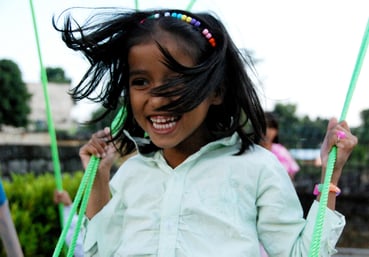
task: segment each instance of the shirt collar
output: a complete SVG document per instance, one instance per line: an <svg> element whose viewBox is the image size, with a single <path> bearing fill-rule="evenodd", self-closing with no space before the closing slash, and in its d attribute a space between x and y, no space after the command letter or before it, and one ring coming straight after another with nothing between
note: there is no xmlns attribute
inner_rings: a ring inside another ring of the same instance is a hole
<svg viewBox="0 0 369 257"><path fill-rule="evenodd" d="M240 149L241 141L240 137L238 135L236 131L233 135L216 140L209 143L200 148L200 150L195 153L188 158L188 160L197 158L207 152L226 147L233 146L237 146L236 153ZM134 142L139 155L144 159L155 160L163 159L162 153L163 152L159 150L148 153L142 153L141 149L146 146L153 143L147 138L133 137L126 131L125 132L126 136L130 138Z"/></svg>

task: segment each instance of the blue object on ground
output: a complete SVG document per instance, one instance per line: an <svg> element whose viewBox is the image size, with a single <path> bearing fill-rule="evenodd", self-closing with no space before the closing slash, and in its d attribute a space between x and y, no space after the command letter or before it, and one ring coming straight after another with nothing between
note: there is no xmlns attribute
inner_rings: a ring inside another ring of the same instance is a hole
<svg viewBox="0 0 369 257"><path fill-rule="evenodd" d="M1 180L0 181L0 206L1 206L5 203L6 199L5 191L4 190Z"/></svg>

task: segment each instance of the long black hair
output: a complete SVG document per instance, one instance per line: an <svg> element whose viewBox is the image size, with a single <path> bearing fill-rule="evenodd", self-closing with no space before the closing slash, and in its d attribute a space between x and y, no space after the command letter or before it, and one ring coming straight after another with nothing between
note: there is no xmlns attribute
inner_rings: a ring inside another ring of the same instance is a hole
<svg viewBox="0 0 369 257"><path fill-rule="evenodd" d="M156 42L164 57L164 62L168 67L179 75L167 83L153 89L151 94L165 97L176 96L172 102L158 109L175 114L182 114L193 109L214 92L223 96L223 101L221 105L211 106L205 122L213 138L222 138L237 132L242 140L242 146L239 153L243 152L253 144L258 143L265 133L265 117L256 90L247 72L247 65L251 64L235 45L221 21L209 13L193 13L182 10L172 10L166 9L141 11L122 9L99 8L97 12L92 15L81 26L72 16L70 10L63 13L64 23L62 28L58 28L54 18L53 22L54 28L61 32L63 40L69 48L83 53L91 65L78 85L71 90L72 97L77 101L86 98L103 105L106 111L104 115L115 112L120 108L125 108L124 120L119 122L120 126L114 131L114 141L119 141L121 153L126 154L132 152L136 145L125 135L124 130L134 137L143 137L145 132L135 122L130 105L129 92L129 80L128 53L132 46L148 42ZM190 55L195 62L195 66L187 67L178 63L168 50L163 46L155 36L161 32L166 32L178 39L179 45L185 53ZM164 13L185 15L200 22L201 26L195 26L180 19L164 15ZM211 44L202 33L203 28L208 28L216 44ZM157 14L161 18L152 18Z"/></svg>

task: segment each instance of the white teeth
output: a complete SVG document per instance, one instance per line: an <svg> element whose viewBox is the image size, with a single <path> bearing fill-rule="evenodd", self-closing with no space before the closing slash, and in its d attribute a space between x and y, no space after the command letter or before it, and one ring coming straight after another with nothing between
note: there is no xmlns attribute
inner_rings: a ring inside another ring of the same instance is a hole
<svg viewBox="0 0 369 257"><path fill-rule="evenodd" d="M157 129L169 129L175 126L176 122L172 122L163 124L159 124L154 122L153 125L154 128Z"/></svg>
<svg viewBox="0 0 369 257"><path fill-rule="evenodd" d="M153 123L167 123L175 120L175 117L152 117L150 118Z"/></svg>
<svg viewBox="0 0 369 257"><path fill-rule="evenodd" d="M176 124L176 117L173 117L158 116L154 117L151 117L150 120L152 121L154 129L169 129L175 126Z"/></svg>

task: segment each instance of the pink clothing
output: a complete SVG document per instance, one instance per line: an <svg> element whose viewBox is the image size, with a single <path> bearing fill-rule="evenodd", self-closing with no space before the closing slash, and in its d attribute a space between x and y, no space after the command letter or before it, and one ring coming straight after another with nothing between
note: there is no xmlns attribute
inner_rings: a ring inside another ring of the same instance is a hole
<svg viewBox="0 0 369 257"><path fill-rule="evenodd" d="M263 246L260 244L260 257L268 257L268 256Z"/></svg>
<svg viewBox="0 0 369 257"><path fill-rule="evenodd" d="M299 171L300 169L299 165L296 162L287 149L282 145L277 143L273 143L271 148L271 152L275 154L278 159L285 168L289 174L293 175Z"/></svg>

